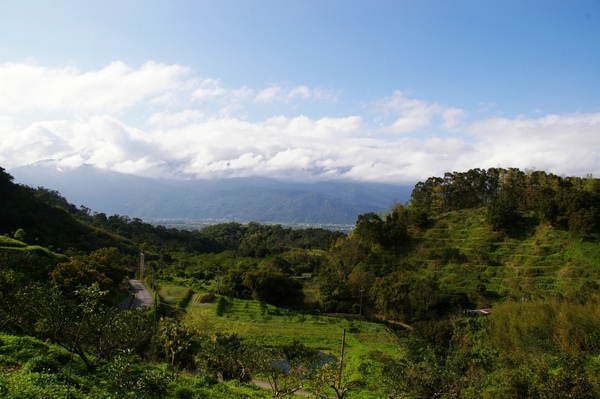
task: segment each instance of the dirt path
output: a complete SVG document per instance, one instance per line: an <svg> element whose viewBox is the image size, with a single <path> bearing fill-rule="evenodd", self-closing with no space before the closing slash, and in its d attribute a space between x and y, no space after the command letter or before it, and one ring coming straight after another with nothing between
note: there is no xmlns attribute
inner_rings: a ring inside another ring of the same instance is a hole
<svg viewBox="0 0 600 399"><path fill-rule="evenodd" d="M154 299L152 293L145 287L141 281L132 279L128 279L129 283L131 286L131 292L133 292L133 297L127 299L121 304L121 308L130 309L135 308L148 307L152 307L154 303Z"/></svg>
<svg viewBox="0 0 600 399"><path fill-rule="evenodd" d="M268 382L260 380L254 379L252 379L251 383L259 387L270 390L272 389ZM310 397L314 396L310 392L302 390L299 390L294 393L294 395L306 397Z"/></svg>

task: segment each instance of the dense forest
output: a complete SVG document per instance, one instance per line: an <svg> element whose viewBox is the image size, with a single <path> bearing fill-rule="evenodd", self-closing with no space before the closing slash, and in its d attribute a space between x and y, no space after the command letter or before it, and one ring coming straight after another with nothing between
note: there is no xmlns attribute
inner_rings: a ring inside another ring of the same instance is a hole
<svg viewBox="0 0 600 399"><path fill-rule="evenodd" d="M359 215L350 235L318 228L295 229L256 223L223 223L192 231L165 228L120 215L110 216L71 204L56 191L14 184L12 176L0 167L0 299L0 396L15 398L85 398L136 397L179 398L285 397L304 390L306 395L323 398L591 398L600 397L600 315L598 311L600 271L600 181L594 177L563 177L540 171L493 168L449 173L417 183L408 204L392 203L387 210ZM146 310L124 309L128 294L124 278L142 278L155 295L155 307ZM252 381L264 381L270 389L257 388ZM345 359L339 352L349 342Z"/></svg>

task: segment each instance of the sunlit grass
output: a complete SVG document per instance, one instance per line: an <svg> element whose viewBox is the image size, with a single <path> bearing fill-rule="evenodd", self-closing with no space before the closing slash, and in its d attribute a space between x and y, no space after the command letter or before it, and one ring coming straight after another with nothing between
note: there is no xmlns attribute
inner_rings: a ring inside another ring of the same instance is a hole
<svg viewBox="0 0 600 399"><path fill-rule="evenodd" d="M394 334L384 325L355 319L349 320L341 318L307 314L254 301L219 296L212 304L201 303L200 299L206 292L195 293L187 308L187 317L191 320L199 320L209 325L211 330L234 332L247 339L260 345L271 346L283 345L298 340L309 347L335 355L339 354L344 328L346 332L346 347L350 357L363 357L373 350L396 356L398 349L397 340ZM159 293L165 302L172 305L177 304L184 296L189 288L180 286L161 284Z"/></svg>
<svg viewBox="0 0 600 399"><path fill-rule="evenodd" d="M187 294L188 288L183 286L173 285L169 285L160 283L158 292L163 302L167 303L166 304L174 306Z"/></svg>
<svg viewBox="0 0 600 399"><path fill-rule="evenodd" d="M340 318L311 315L260 303L256 301L222 297L209 306L193 300L188 309L189 314L199 313L210 320L215 329L225 331L234 331L244 337L264 345L277 345L291 343L294 339L298 339L306 345L322 351L334 352L339 350L344 328L347 332L347 343L349 347L367 346L386 352L396 349L396 337L386 327L380 324L357 320L348 320Z"/></svg>

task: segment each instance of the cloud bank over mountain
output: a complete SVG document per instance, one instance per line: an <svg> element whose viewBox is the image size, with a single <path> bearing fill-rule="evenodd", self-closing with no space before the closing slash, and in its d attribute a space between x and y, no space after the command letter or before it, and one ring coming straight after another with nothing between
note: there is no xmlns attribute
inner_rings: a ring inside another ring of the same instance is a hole
<svg viewBox="0 0 600 399"><path fill-rule="evenodd" d="M450 171L492 167L536 168L555 173L582 176L588 173L600 175L600 113L538 114L511 117L494 110L493 104L482 104L478 112L418 97L418 93L391 90L388 96L354 101L337 87L311 87L305 84L269 83L259 87L248 85L232 87L218 77L203 77L187 66L149 61L136 67L117 60L99 69L83 70L74 66L45 66L32 62L0 64L0 165L9 169L52 158L62 168L75 168L86 164L108 170L150 177L197 179L258 176L280 179L308 181L338 179L408 184Z"/></svg>

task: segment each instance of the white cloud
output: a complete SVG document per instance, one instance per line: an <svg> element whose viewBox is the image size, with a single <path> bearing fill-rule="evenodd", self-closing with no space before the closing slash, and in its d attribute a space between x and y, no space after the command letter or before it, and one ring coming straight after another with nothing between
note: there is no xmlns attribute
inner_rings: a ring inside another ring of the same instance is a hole
<svg viewBox="0 0 600 399"><path fill-rule="evenodd" d="M547 115L537 118L529 118L521 117L516 119L502 118L492 118L472 123L467 130L476 138L477 160L479 164L493 166L513 166L523 168L530 168L535 167L539 170L545 170L555 173L582 176L588 173L598 174L600 170L599 160L600 148L600 137L597 133L600 129L600 114Z"/></svg>
<svg viewBox="0 0 600 399"><path fill-rule="evenodd" d="M181 83L181 79L189 72L187 68L176 65L167 65L148 62L138 69L134 69L121 62L114 62L100 70L82 73L74 67L52 68L21 64L0 64L0 107L9 113L55 112L118 113L146 98L161 95L178 87Z"/></svg>
<svg viewBox="0 0 600 399"><path fill-rule="evenodd" d="M459 126L463 122L467 116L466 111L458 108L448 108L441 111L441 116L442 120L441 127L446 130L453 130Z"/></svg>
<svg viewBox="0 0 600 399"><path fill-rule="evenodd" d="M288 169L292 168L302 170L311 168L315 159L314 153L305 148L289 148L276 154L268 160L267 165L270 170Z"/></svg>
<svg viewBox="0 0 600 399"><path fill-rule="evenodd" d="M155 113L147 120L147 124L154 127L163 128L180 126L200 121L204 119L204 113L199 110L191 110L187 109L180 112L171 113L167 112L161 112Z"/></svg>
<svg viewBox="0 0 600 399"><path fill-rule="evenodd" d="M446 107L439 104L417 99L411 98L401 91L395 91L392 96L384 98L376 102L374 108L384 115L393 118L392 122L384 128L396 134L412 133L424 128L432 126L436 120L440 119L439 128L446 131L452 131L458 128L467 116L466 111L459 108L450 107Z"/></svg>
<svg viewBox="0 0 600 399"><path fill-rule="evenodd" d="M304 100L314 99L327 102L334 102L337 100L337 96L334 92L317 88L312 89L307 86L303 85L290 88L282 85L273 85L258 92L254 100L258 103L269 103L273 102L288 103L297 100L306 101Z"/></svg>
<svg viewBox="0 0 600 399"><path fill-rule="evenodd" d="M192 97L201 99L206 98L216 97L224 94L225 90L221 86L221 81L214 79L206 79L201 82L199 87L192 93Z"/></svg>
<svg viewBox="0 0 600 399"><path fill-rule="evenodd" d="M365 112L375 112L384 126L370 126L363 115L350 113L336 117L296 111L285 114L279 111L287 104L292 111L297 103L334 98L329 92L301 85L289 88L282 84L263 88L227 88L221 80L194 77L186 67L149 62L138 68L116 62L98 71L82 72L75 68L48 68L32 65L0 64L0 110L0 165L6 169L47 159L55 159L58 166L67 168L88 164L117 171L156 177L223 177L256 175L298 179L318 179L339 178L413 183L449 171L467 170L474 167L505 167L538 168L560 174L600 174L600 114L537 115L533 117L471 119L465 110L415 98L399 91L372 104ZM262 116L250 120L247 115L258 110Z"/></svg>
<svg viewBox="0 0 600 399"><path fill-rule="evenodd" d="M282 90L281 87L275 86L273 86L262 90L258 92L255 98L256 103L257 102L269 102L274 101L279 98L280 94Z"/></svg>
<svg viewBox="0 0 600 399"><path fill-rule="evenodd" d="M307 99L311 96L311 92L309 88L306 86L299 86L294 88L289 92L288 97L291 98L299 97L303 99Z"/></svg>

